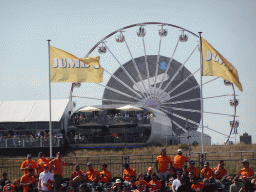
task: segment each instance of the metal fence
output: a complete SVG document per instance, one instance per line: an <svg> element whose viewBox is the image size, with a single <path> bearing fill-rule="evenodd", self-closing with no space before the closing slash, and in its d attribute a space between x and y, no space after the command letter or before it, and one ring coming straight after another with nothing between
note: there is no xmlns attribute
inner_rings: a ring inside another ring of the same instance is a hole
<svg viewBox="0 0 256 192"><path fill-rule="evenodd" d="M69 163L74 163L80 165L81 170L85 171L89 170L86 165L89 161L93 164L93 168L100 171L102 170L102 164L107 162L108 166L108 170L112 172L113 177L121 177L124 169L123 165L126 163L129 163L131 167L135 169L137 173L146 173L148 167L153 167L155 171L155 163L156 159L159 154L151 154L149 155L135 155L97 156L68 157L63 157L62 160ZM256 171L256 161L255 159L256 155L256 151L239 151L235 152L216 152L204 153L205 161L209 161L212 168L217 167L220 160L225 160L225 167L228 171L229 174L237 174L242 167L241 161L244 159L248 159L250 162L250 167ZM12 180L15 179L20 179L23 173L20 169L21 164L26 159L9 158L9 159L2 157L0 160L0 168L1 176L5 171L8 175L8 178ZM197 167L201 170L201 153L190 153L190 159L195 161ZM69 178L74 170L74 166L64 166L63 177L65 178ZM173 159L176 154L167 154ZM188 157L189 157L189 154L182 154ZM38 160L33 158L36 162Z"/></svg>

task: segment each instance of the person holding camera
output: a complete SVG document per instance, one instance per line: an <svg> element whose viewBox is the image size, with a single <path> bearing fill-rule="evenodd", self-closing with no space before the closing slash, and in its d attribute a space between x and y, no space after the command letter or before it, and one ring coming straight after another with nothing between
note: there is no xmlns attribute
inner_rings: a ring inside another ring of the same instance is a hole
<svg viewBox="0 0 256 192"><path fill-rule="evenodd" d="M32 192L33 190L33 188L35 183L35 179L33 175L34 175L34 169L29 169L27 174L22 176L20 182L21 182L21 186L23 186L23 192Z"/></svg>
<svg viewBox="0 0 256 192"><path fill-rule="evenodd" d="M110 182L111 180L112 182L112 173L108 171L107 170L107 164L103 163L105 164L102 164L102 168L103 170L104 171L100 172L99 182L106 183Z"/></svg>
<svg viewBox="0 0 256 192"><path fill-rule="evenodd" d="M3 188L3 192L14 192L15 191L15 187L12 183L11 185L11 182L8 180L5 181L5 186Z"/></svg>

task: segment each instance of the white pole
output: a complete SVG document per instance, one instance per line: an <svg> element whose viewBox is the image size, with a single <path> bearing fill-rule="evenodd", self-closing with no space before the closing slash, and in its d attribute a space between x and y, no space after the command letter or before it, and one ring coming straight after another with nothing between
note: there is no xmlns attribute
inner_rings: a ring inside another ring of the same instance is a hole
<svg viewBox="0 0 256 192"><path fill-rule="evenodd" d="M203 93L202 89L203 87L202 83L203 69L203 61L202 46L201 33L203 32L199 32L200 44L200 74L201 72L200 79L200 87L201 87L200 91L200 95L201 109L201 124L202 128L201 135L201 139L202 155L202 161L203 159L204 149L203 134L204 127L203 122Z"/></svg>
<svg viewBox="0 0 256 192"><path fill-rule="evenodd" d="M51 88L50 73L51 75L50 70L50 66L51 68L50 63L50 41L52 40L47 40L48 42L48 46L49 62L49 126L50 142L50 160L52 157L52 130L51 115Z"/></svg>

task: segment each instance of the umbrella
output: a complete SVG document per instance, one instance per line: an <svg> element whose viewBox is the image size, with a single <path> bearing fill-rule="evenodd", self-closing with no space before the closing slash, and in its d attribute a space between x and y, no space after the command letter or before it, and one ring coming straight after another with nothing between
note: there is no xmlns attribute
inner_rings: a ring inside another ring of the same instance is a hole
<svg viewBox="0 0 256 192"><path fill-rule="evenodd" d="M85 107L79 110L81 112L89 112L98 111L102 111L102 110L94 107L88 106L86 107Z"/></svg>
<svg viewBox="0 0 256 192"><path fill-rule="evenodd" d="M117 108L118 110L129 111L139 111L144 110L135 106L129 105L127 105L119 108Z"/></svg>

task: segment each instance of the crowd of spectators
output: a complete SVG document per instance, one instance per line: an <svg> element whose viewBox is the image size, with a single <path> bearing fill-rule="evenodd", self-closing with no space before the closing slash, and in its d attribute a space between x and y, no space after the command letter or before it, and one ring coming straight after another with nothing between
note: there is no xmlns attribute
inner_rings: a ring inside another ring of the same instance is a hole
<svg viewBox="0 0 256 192"><path fill-rule="evenodd" d="M211 169L209 162L204 162L204 167L200 170L195 166L195 162L182 155L182 149L178 150L173 162L171 157L166 154L166 149L162 149L161 154L156 158L155 168L149 166L145 172L136 174L136 170L126 163L124 166L123 174L118 177L113 177L106 163L102 163L102 170L96 170L91 162L87 163L88 171L81 170L79 165L75 165L74 169L69 178L62 178L63 166L75 164L62 161L62 153L58 152L55 158L51 160L46 158L42 152L38 153L40 158L37 163L33 161L30 154L27 155L27 159L22 164L20 170L24 172L23 176L18 180L16 178L12 183L8 178L8 174L3 172L2 176L1 185L3 192L35 192L39 191L46 192L59 192L63 191L74 192L101 192L105 191L110 192L154 192L158 191L187 192L215 192L219 191L240 192L256 192L256 178L253 170L249 166L249 161L245 159L242 162L244 167L235 175L229 175L226 170L224 161L220 161L217 167Z"/></svg>

